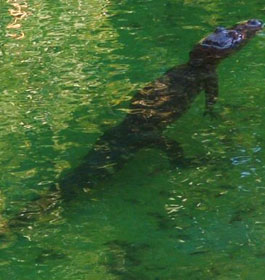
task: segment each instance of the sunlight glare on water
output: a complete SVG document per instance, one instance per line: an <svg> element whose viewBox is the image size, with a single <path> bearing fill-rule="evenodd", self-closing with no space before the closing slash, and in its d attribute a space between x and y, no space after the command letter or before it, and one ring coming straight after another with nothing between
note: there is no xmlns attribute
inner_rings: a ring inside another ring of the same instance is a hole
<svg viewBox="0 0 265 280"><path fill-rule="evenodd" d="M98 183L97 188L83 187L84 194L68 202L61 199L57 183L68 171L78 166L97 140L104 132L120 123L128 112L128 104L135 92L149 82L157 78L173 66L185 63L194 44L219 26L229 26L250 18L264 19L264 6L256 0L250 2L234 1L157 1L59 0L50 1L20 0L8 0L2 3L1 15L0 46L1 81L0 108L1 185L0 194L0 275L1 279L112 280L239 279L263 279L265 248L264 231L265 159L265 139L264 30L238 53L222 62L218 68L220 97L216 109L220 118L212 119L203 115L204 97L202 93L186 114L163 130L163 135L178 142L183 149L186 161L185 165L172 168L166 155L156 147L139 150L127 164L107 180Z"/></svg>

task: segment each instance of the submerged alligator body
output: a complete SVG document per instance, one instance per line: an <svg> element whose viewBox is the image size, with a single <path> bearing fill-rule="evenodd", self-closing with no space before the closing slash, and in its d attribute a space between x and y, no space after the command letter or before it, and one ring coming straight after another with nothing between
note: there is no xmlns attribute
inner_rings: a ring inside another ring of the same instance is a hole
<svg viewBox="0 0 265 280"><path fill-rule="evenodd" d="M173 161L181 156L179 145L175 142L167 139L161 135L162 130L170 123L182 116L189 108L191 104L198 94L204 89L206 96L205 114L213 114L213 107L217 100L218 94L218 80L216 69L220 61L242 48L263 26L263 22L253 19L248 21L240 23L230 28L218 27L215 32L203 39L194 47L190 53L190 59L186 64L172 68L159 78L145 87L135 95L130 104L130 112L122 122L117 126L105 132L101 138L96 142L93 148L84 159L82 164L59 182L60 188L64 198L71 199L74 193L78 192L84 187L88 187L92 186L97 182L107 177L114 171L118 169L140 149L149 146L155 146L164 151L169 155L169 159Z"/></svg>

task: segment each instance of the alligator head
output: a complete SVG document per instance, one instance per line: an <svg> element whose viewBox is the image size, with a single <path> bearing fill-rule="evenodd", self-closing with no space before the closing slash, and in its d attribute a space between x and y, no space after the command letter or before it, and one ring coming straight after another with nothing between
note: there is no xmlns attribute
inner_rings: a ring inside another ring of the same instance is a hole
<svg viewBox="0 0 265 280"><path fill-rule="evenodd" d="M252 19L245 22L240 23L232 27L227 29L223 27L218 27L214 32L203 39L194 47L190 54L190 64L196 66L196 65L200 66L204 64L211 65L215 65L222 59L226 57L242 47L260 30L263 28L263 22L256 19Z"/></svg>

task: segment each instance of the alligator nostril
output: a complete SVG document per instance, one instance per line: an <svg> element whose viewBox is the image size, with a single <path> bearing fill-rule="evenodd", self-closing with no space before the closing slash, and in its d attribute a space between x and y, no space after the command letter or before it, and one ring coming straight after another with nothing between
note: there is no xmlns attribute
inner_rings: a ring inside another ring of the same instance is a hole
<svg viewBox="0 0 265 280"><path fill-rule="evenodd" d="M225 31L226 30L225 27L219 26L221 27L217 27L215 30L215 33L219 33Z"/></svg>
<svg viewBox="0 0 265 280"><path fill-rule="evenodd" d="M249 21L248 19L248 23L247 21L248 25L255 26L261 26L263 24L262 21L255 19L250 19Z"/></svg>

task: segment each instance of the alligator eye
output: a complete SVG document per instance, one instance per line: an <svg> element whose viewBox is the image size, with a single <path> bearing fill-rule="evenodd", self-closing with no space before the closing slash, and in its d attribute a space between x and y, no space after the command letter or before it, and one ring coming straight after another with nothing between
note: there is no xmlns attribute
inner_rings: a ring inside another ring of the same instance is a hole
<svg viewBox="0 0 265 280"><path fill-rule="evenodd" d="M228 36L234 39L236 39L238 37L238 33L234 31L229 31L228 35L230 35Z"/></svg>
<svg viewBox="0 0 265 280"><path fill-rule="evenodd" d="M201 43L204 45L211 45L212 43L212 41L206 39L207 40L205 40Z"/></svg>
<svg viewBox="0 0 265 280"><path fill-rule="evenodd" d="M221 27L218 27L215 29L215 33L219 33L225 31L226 29L224 27L220 26Z"/></svg>

